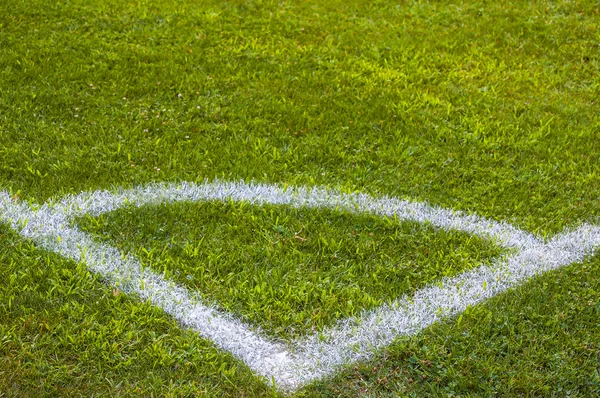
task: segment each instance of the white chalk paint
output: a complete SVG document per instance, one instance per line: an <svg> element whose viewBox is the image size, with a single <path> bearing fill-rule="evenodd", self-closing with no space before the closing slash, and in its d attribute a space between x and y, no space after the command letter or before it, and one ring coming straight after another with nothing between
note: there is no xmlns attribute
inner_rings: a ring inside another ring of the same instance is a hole
<svg viewBox="0 0 600 398"><path fill-rule="evenodd" d="M12 228L41 247L77 261L84 261L88 267L124 290L151 302L222 349L229 352L246 363L252 370L286 390L294 390L307 383L327 375L352 362L367 359L402 335L412 335L444 317L455 315L474 305L520 284L533 276L579 261L592 254L600 242L600 228L589 225L559 235L546 242L508 224L420 203L387 197L376 198L365 194L347 194L320 188L282 188L274 185L221 182L202 183L154 184L114 192L100 191L68 196L57 202L51 201L34 210L24 203L13 200L7 193L0 192L0 220L9 223ZM365 213L393 217L400 221L427 223L437 228L461 231L491 240L510 250L510 254L498 259L491 265L484 265L426 287L409 296L400 297L391 303L339 322L319 332L294 341L288 346L271 341L257 328L202 302L200 295L191 292L147 268L143 268L135 257L121 253L115 248L96 241L74 225L74 219L85 214L98 215L129 205L134 206L217 200L247 201L256 205L270 204L314 208L335 208L341 211Z"/></svg>

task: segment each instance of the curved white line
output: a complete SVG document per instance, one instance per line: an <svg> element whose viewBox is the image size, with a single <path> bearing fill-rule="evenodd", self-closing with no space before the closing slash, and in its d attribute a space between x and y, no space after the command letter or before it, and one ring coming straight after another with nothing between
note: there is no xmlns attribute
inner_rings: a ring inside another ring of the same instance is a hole
<svg viewBox="0 0 600 398"><path fill-rule="evenodd" d="M377 198L364 194L349 194L318 188L283 188L272 185L223 182L216 182L202 184L186 183L153 184L115 192L99 191L68 196L57 202L48 202L35 211L0 191L0 219L7 222L24 237L31 239L40 246L76 261L85 261L88 267L128 291L150 301L178 320L245 362L254 371L277 383L282 389L293 390L313 380L327 375L345 364L370 357L378 350L392 343L398 336L414 334L442 318L460 313L468 307L516 286L531 277L584 259L600 244L600 228L586 224L576 230L556 236L547 243L508 224L420 203L385 197ZM186 289L141 266L135 257L123 254L109 245L98 243L72 225L74 218L86 214L97 215L115 210L129 204L137 206L185 201L204 201L208 200L248 201L258 205L269 204L316 208L337 208L344 211L369 213L396 218L400 221L413 221L430 224L438 228L462 231L492 240L516 252L488 266L482 266L417 291L414 295L400 297L391 303L338 322L322 331L297 340L287 347L269 340L258 329L203 303Z"/></svg>

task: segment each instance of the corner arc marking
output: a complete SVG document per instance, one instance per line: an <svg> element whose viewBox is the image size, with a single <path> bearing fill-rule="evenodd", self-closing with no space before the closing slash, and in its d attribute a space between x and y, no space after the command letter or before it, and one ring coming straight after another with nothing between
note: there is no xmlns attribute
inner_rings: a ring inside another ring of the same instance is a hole
<svg viewBox="0 0 600 398"><path fill-rule="evenodd" d="M388 345L398 336L415 334L443 317L458 314L467 308L519 284L532 276L578 261L591 254L600 243L600 228L590 225L585 225L573 231L558 235L546 243L533 235L508 224L420 203L385 197L376 198L365 194L346 194L322 188L282 188L272 185L217 181L203 184L187 183L150 184L113 193L106 191L87 192L46 203L37 210L30 209L26 204L12 200L8 194L0 192L0 219L7 222L24 237L31 239L44 249L56 252L76 261L85 261L90 269L144 299L148 299L184 325L191 328L243 361L257 373L275 381L282 389L294 390L315 379L328 375L343 365L372 356L375 351ZM502 246L515 249L515 253L489 266L481 266L418 291L413 295L400 297L392 303L338 322L318 333L296 340L288 347L270 341L258 330L233 317L197 300L184 288L141 266L136 257L122 254L111 246L95 242L90 236L71 225L75 217L87 214L97 215L112 211L129 204L137 206L185 201L192 202L211 200L249 201L257 205L272 204L314 208L338 208L345 211L369 213L384 216L394 216L400 221L427 222L437 228L462 231L481 237L494 240Z"/></svg>

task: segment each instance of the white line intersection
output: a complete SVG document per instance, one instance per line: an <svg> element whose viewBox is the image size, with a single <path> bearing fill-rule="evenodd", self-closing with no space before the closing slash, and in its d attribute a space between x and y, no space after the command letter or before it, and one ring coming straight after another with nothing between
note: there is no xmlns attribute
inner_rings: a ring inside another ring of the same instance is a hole
<svg viewBox="0 0 600 398"><path fill-rule="evenodd" d="M442 318L459 314L467 308L516 286L536 275L580 261L591 255L600 244L600 227L585 224L574 230L557 235L546 242L531 234L504 223L420 203L385 197L377 198L364 194L349 194L317 188L284 188L273 185L224 182L215 181L202 184L187 183L153 184L115 192L99 191L66 197L57 202L50 201L35 209L22 202L14 201L7 192L0 192L0 220L7 223L24 237L32 240L39 246L78 262L83 260L89 268L126 291L151 302L222 349L242 360L255 372L285 390L292 391L355 361L367 359L402 335L415 334ZM141 265L138 259L106 244L99 243L74 225L74 219L85 214L98 215L129 205L138 206L163 203L206 201L211 200L248 201L256 205L271 204L313 208L336 208L341 211L373 214L394 217L399 221L414 221L429 224L437 228L461 231L494 241L501 246L511 249L511 254L497 259L490 265L484 265L450 278L445 278L410 295L397 298L393 302L340 321L322 331L302 337L287 345L271 341L257 328L202 302L199 296Z"/></svg>

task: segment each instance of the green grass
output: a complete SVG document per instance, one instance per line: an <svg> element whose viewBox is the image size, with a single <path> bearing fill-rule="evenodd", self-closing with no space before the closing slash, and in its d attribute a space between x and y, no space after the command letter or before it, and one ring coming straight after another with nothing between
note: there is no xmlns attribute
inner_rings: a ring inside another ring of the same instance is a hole
<svg viewBox="0 0 600 398"><path fill-rule="evenodd" d="M208 301L262 327L264 331L281 338L298 337L355 314L364 309L369 309L416 290L445 276L451 276L480 265L501 254L502 250L490 242L461 233L441 231L414 223L400 223L392 219L368 215L345 214L334 210L301 210L278 206L253 206L247 203L209 203L183 204L122 209L96 218L84 217L77 222L83 230L97 235L110 244L136 255L145 266L149 266L181 284L199 292Z"/></svg>
<svg viewBox="0 0 600 398"><path fill-rule="evenodd" d="M597 1L498 2L468 1L216 1L18 0L0 3L0 188L34 204L69 193L158 181L248 180L295 185L318 185L414 199L478 214L548 236L582 222L597 222L600 214L600 50L600 7ZM246 368L146 304L120 294L78 265L40 250L0 226L0 394L28 396L51 395L168 395L259 396L272 393ZM307 396L403 395L525 395L592 396L599 393L598 258L549 274L394 345L372 363L359 364L299 392ZM365 257L348 256L348 270L360 269L364 257L381 267L381 287L368 278L356 282L369 293L362 297L343 272L338 283L354 303L351 309L338 302L335 310L344 315L388 298L404 289L388 282L394 271L376 254L413 260L421 274L410 281L412 288L443 273L428 268L435 260L421 256L428 245L449 254L454 247L470 256L450 264L454 273L495 252L493 246L473 241L464 247L465 237L416 228L417 241L400 239L405 252L391 254L392 231L411 231L412 225L388 226L386 222L343 216L321 233L344 251L359 247ZM287 255L277 269L288 269L297 259L327 256L335 245L319 250L316 239L304 242L272 229L278 214L290 233L324 215L278 209L271 214L247 207L237 218L262 214L255 227L262 231L245 248L258 257L269 238L286 240L271 250ZM123 218L131 234L141 228L140 242L146 250L165 245L136 211ZM166 258L198 240L200 224L178 232L173 223L181 207L163 209L174 218L156 218L181 236ZM212 277L216 302L236 308L235 300L263 300L241 289L229 304L216 294L229 286ZM274 320L290 302L271 300L275 307L238 307L237 312L251 319L253 311L271 311ZM373 242L349 239L348 231L357 225L382 231ZM251 236L251 223L238 235L232 217L217 236L242 238ZM240 244L222 254L243 271ZM89 221L89 227L108 238L117 226ZM215 214L219 204L193 210L195 214ZM321 311L318 327L337 317ZM194 263L181 260L172 277ZM289 333L282 319L272 322ZM296 281L309 287L307 278ZM98 219L109 221L116 213Z"/></svg>
<svg viewBox="0 0 600 398"><path fill-rule="evenodd" d="M484 5L478 2L453 3L321 2L178 2L128 3L104 1L57 3L6 3L3 10L0 64L3 92L0 101L3 111L0 176L5 186L38 200L65 192L158 180L199 180L216 176L302 184L323 184L413 197L456 208L469 209L537 231L557 231L577 220L598 216L599 177L597 170L599 149L597 103L598 83L598 11L596 2L538 4L521 2Z"/></svg>
<svg viewBox="0 0 600 398"><path fill-rule="evenodd" d="M5 227L0 227L1 240L0 259L4 271L0 274L0 392L7 396L102 396L106 395L157 396L187 396L197 394L231 395L252 397L271 394L269 389L244 366L192 332L180 328L175 321L156 308L120 293L89 273L83 264L77 265L58 256L37 249Z"/></svg>
<svg viewBox="0 0 600 398"><path fill-rule="evenodd" d="M583 264L577 264L535 279L522 287L492 299L482 305L470 309L457 318L434 325L418 336L401 339L372 361L352 367L325 383L317 383L299 395L304 396L369 396L374 397L421 396L574 396L591 397L600 394L600 335L598 324L600 313L600 260L597 256Z"/></svg>

